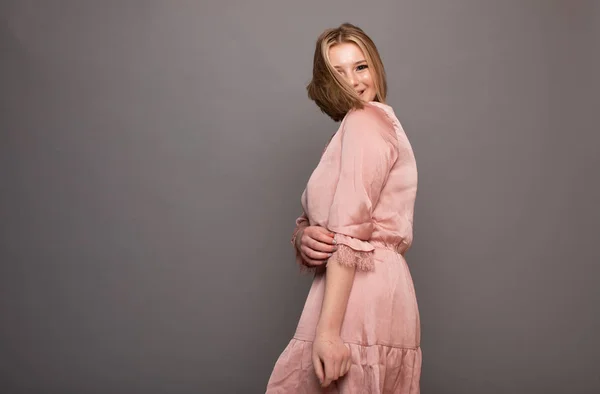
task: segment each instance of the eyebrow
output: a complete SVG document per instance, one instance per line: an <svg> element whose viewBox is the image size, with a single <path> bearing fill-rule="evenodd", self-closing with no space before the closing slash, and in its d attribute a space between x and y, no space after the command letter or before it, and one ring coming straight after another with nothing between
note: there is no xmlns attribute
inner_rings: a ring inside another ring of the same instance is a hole
<svg viewBox="0 0 600 394"><path fill-rule="evenodd" d="M361 63L366 62L366 59L362 59L364 60L360 60L354 63L353 66L355 66ZM334 66L334 68L341 68L341 66Z"/></svg>

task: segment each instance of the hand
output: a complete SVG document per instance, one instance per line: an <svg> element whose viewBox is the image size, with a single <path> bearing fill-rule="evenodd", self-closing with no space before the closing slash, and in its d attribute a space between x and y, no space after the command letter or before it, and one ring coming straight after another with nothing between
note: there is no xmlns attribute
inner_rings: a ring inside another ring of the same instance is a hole
<svg viewBox="0 0 600 394"><path fill-rule="evenodd" d="M303 264L309 267L323 265L331 256L333 252L337 250L334 239L335 234L320 226L308 226L298 232L296 239L296 247L302 256Z"/></svg>
<svg viewBox="0 0 600 394"><path fill-rule="evenodd" d="M345 375L349 370L351 365L350 350L348 346L344 344L340 336L327 334L318 334L313 344L312 355L312 359L314 368L322 387L327 387L332 382Z"/></svg>

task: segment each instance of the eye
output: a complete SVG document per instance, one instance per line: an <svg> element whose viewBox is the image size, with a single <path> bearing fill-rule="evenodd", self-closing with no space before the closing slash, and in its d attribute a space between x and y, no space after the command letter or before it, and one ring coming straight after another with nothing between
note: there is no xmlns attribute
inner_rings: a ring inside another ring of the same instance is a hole
<svg viewBox="0 0 600 394"><path fill-rule="evenodd" d="M361 64L363 65L359 65L357 68L358 71L361 71L368 68L368 65L366 64Z"/></svg>

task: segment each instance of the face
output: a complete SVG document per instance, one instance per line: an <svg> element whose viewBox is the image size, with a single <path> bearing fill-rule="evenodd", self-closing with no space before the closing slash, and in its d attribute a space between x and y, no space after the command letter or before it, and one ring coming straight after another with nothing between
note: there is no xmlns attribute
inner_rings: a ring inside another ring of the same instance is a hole
<svg viewBox="0 0 600 394"><path fill-rule="evenodd" d="M329 59L332 66L344 79L349 84L353 87L363 101L373 101L376 96L376 89L373 77L368 67L367 62L363 53L359 46L353 43L340 43L332 46L329 50Z"/></svg>

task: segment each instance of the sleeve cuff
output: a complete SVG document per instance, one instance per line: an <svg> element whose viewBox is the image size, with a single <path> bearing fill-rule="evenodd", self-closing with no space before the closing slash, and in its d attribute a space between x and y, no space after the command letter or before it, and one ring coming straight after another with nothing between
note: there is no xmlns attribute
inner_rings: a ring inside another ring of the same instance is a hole
<svg viewBox="0 0 600 394"><path fill-rule="evenodd" d="M343 266L354 267L358 270L363 271L372 271L374 268L374 258L373 253L374 247L370 243L338 233L335 236L336 243L338 248L331 258Z"/></svg>
<svg viewBox="0 0 600 394"><path fill-rule="evenodd" d="M366 241L361 240L357 238L349 236L339 233L335 233L334 239L338 245L346 245L353 249L357 251L366 252L370 252L375 249L373 245Z"/></svg>

